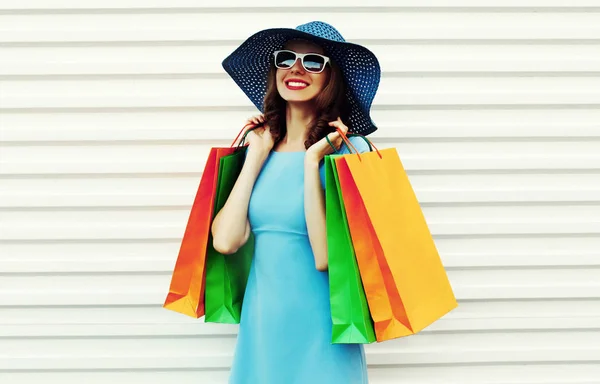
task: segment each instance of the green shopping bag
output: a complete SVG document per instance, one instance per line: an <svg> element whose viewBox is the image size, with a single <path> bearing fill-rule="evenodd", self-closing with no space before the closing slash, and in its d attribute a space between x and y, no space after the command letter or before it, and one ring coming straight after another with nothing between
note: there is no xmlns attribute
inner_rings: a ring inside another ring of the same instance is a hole
<svg viewBox="0 0 600 384"><path fill-rule="evenodd" d="M230 255L223 255L216 251L212 244L212 236L208 245L206 261L205 314L205 322L238 324L240 320L242 304L247 282L254 249L254 238L251 233L249 241L235 253ZM220 161L214 211L216 215L223 207L232 190L244 164L246 148L241 148L232 154L222 157Z"/></svg>
<svg viewBox="0 0 600 384"><path fill-rule="evenodd" d="M325 159L326 199L326 222L329 274L331 315L333 324L332 333L332 343L371 343L376 340L374 330L351 239L334 159L337 155L327 155Z"/></svg>

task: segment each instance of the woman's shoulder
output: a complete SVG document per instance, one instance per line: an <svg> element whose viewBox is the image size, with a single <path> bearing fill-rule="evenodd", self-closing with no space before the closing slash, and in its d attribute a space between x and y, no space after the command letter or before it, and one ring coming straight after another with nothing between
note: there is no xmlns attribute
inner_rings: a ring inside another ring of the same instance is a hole
<svg viewBox="0 0 600 384"><path fill-rule="evenodd" d="M358 136L350 136L349 139L350 143L354 146L359 153L362 153L371 151L370 147L365 138ZM340 154L354 153L354 149L350 149L344 142L340 150Z"/></svg>

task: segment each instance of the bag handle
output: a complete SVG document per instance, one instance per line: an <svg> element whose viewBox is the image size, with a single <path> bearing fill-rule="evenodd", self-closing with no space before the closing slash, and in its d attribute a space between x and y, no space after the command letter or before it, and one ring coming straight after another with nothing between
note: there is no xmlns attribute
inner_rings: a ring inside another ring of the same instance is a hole
<svg viewBox="0 0 600 384"><path fill-rule="evenodd" d="M242 133L244 133L237 147L237 149L245 145L245 140L248 133L262 126L262 124L254 126L254 125L255 124L251 123L250 124L246 124L240 131L232 143L231 143L230 147L233 147Z"/></svg>
<svg viewBox="0 0 600 384"><path fill-rule="evenodd" d="M359 137L363 139L367 144L369 146L369 150L372 152L374 148L381 160L382 156L383 157L378 148L374 145L372 141L369 140L365 135L351 133L346 136L351 137Z"/></svg>
<svg viewBox="0 0 600 384"><path fill-rule="evenodd" d="M367 144L369 148L369 151L373 152L373 146L371 142L366 137L359 134L349 133L345 134L348 138L353 137L359 137L363 139Z"/></svg>
<svg viewBox="0 0 600 384"><path fill-rule="evenodd" d="M353 149L358 156L360 161L361 159L360 155L358 151L348 138L351 137L359 137L363 139L368 145L371 152L375 149L379 157L382 158L382 156L379 150L369 139L362 135L353 133L348 133L346 134L338 128L335 129L340 135L349 148ZM327 141L334 151L335 154L339 151L333 145L327 136L326 137Z"/></svg>

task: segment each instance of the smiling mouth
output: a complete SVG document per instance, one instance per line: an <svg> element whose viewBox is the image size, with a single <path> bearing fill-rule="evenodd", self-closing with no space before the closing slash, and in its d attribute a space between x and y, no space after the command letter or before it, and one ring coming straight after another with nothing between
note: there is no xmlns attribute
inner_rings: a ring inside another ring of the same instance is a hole
<svg viewBox="0 0 600 384"><path fill-rule="evenodd" d="M308 87L308 84L304 82L298 81L286 81L285 84L288 89L295 90L299 90Z"/></svg>

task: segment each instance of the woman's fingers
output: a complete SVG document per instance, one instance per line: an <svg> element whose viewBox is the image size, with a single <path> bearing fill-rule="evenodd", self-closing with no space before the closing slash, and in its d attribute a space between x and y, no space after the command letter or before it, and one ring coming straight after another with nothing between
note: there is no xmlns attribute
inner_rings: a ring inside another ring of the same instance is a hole
<svg viewBox="0 0 600 384"><path fill-rule="evenodd" d="M348 131L348 127L343 123L339 117L336 121L329 122L329 125L339 130L340 131L345 135ZM337 135L336 138L336 144L338 147L342 145L343 139L339 132L336 130L335 134Z"/></svg>
<svg viewBox="0 0 600 384"><path fill-rule="evenodd" d="M342 142L343 141L339 132L335 131L336 132L329 133L328 136L329 140L338 151L341 146Z"/></svg>
<svg viewBox="0 0 600 384"><path fill-rule="evenodd" d="M264 123L265 120L264 115L255 115L257 116L252 116L248 121L257 125Z"/></svg>
<svg viewBox="0 0 600 384"><path fill-rule="evenodd" d="M264 122L264 117L261 115L255 115L257 116L252 116L247 119L245 125L259 125Z"/></svg>
<svg viewBox="0 0 600 384"><path fill-rule="evenodd" d="M338 128L344 133L347 133L348 131L348 127L342 122L340 117L338 117L338 119L334 121L329 122L329 125L333 127Z"/></svg>

